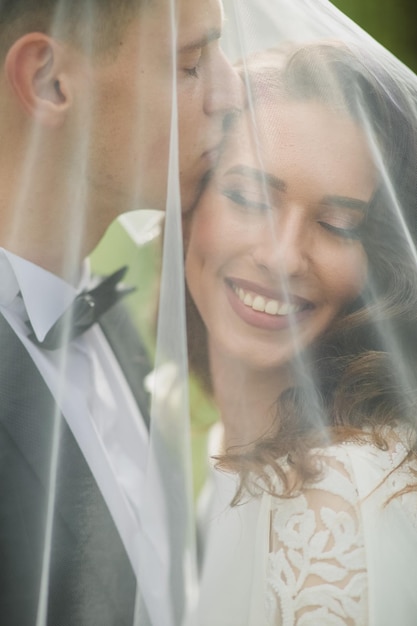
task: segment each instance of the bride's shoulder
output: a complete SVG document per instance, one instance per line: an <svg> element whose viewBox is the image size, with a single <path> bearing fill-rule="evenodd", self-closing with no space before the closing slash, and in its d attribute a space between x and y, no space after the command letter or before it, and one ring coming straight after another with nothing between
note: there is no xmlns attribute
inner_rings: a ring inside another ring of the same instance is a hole
<svg viewBox="0 0 417 626"><path fill-rule="evenodd" d="M300 494L310 490L338 494L352 502L361 497L366 496L381 485L388 497L402 490L415 490L417 499L417 457L409 454L412 443L412 436L405 426L387 428L382 431L378 442L367 432L345 441L312 449L310 453L317 471L313 480L304 482ZM290 456L279 460L279 464L289 483L296 482L295 471ZM282 482L278 477L275 483L278 495L282 486Z"/></svg>
<svg viewBox="0 0 417 626"><path fill-rule="evenodd" d="M384 473L391 472L404 465L416 464L415 457L408 454L414 445L415 433L404 425L384 427L379 432L377 437L370 432L365 430L361 433L351 438L335 444L313 449L312 453L324 467L337 467L341 465L351 474L357 462L367 463L375 469L379 468Z"/></svg>

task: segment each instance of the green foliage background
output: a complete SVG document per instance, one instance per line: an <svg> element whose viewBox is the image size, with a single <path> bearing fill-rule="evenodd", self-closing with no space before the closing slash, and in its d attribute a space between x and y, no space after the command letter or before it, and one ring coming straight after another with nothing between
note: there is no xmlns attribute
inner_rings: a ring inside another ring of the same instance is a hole
<svg viewBox="0 0 417 626"><path fill-rule="evenodd" d="M333 4L351 18L413 70L417 72L417 0L333 0Z"/></svg>
<svg viewBox="0 0 417 626"><path fill-rule="evenodd" d="M94 270L100 273L110 273L122 265L130 266L125 282L137 286L137 291L129 297L129 305L133 316L137 322L140 332L152 356L154 348L154 328L157 304L158 279L160 268L160 242L155 240L138 247L131 239L118 222L111 226L106 236L92 256L92 265ZM335 5L362 27L412 69L417 72L417 0L333 0ZM204 481L207 459L206 447L208 430L217 417L214 408L206 397L200 391L195 381L191 381L190 392L191 420L195 494L198 493Z"/></svg>

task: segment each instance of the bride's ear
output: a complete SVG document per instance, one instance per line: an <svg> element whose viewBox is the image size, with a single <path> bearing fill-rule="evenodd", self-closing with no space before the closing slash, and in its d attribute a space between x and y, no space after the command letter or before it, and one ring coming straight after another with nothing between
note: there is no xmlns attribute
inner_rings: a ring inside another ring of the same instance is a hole
<svg viewBox="0 0 417 626"><path fill-rule="evenodd" d="M13 94L17 102L29 116L46 126L53 127L59 126L64 122L66 114L72 102L71 89L71 78L65 69L65 50L64 46L45 34L36 32L27 34L16 40L9 50L5 60L5 73Z"/></svg>

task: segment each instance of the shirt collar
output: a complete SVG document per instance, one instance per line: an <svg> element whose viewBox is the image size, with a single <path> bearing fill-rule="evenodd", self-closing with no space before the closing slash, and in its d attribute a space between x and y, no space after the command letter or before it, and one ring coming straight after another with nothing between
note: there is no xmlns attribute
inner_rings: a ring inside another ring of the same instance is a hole
<svg viewBox="0 0 417 626"><path fill-rule="evenodd" d="M0 286L0 304L8 308L20 292L27 314L37 339L42 342L48 331L69 306L78 294L87 287L90 277L90 267L87 259L83 264L79 283L75 287L54 274L26 260L0 248L0 274L2 278Z"/></svg>

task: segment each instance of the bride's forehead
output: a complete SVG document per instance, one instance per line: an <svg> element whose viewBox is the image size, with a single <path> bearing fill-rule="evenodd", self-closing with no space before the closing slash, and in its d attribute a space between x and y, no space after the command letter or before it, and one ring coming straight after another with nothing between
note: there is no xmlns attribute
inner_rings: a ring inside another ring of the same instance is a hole
<svg viewBox="0 0 417 626"><path fill-rule="evenodd" d="M254 111L248 111L242 116L226 142L217 172L217 180L232 176L237 180L252 180L267 186L269 178L261 174L267 172L284 180L289 190L310 189L311 193L322 193L323 189L351 194L353 186L357 193L367 199L375 185L375 166L366 135L351 117L317 101L306 101L298 102L279 100L272 105L266 101ZM248 170L258 172L258 176L248 175Z"/></svg>
<svg viewBox="0 0 417 626"><path fill-rule="evenodd" d="M279 149L284 141L295 141L302 142L313 137L319 142L321 134L324 142L326 136L337 130L347 135L345 140L364 133L361 127L346 108L337 108L328 103L315 99L293 99L285 98L280 95L274 98L271 94L267 94L245 110L231 129L225 145L239 144L255 152L259 149L268 146Z"/></svg>

